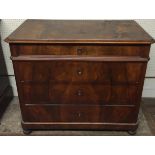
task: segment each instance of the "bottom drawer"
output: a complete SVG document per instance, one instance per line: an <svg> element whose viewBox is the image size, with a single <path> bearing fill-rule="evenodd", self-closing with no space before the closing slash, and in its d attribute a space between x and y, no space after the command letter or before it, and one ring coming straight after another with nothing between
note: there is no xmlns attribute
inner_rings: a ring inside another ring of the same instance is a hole
<svg viewBox="0 0 155 155"><path fill-rule="evenodd" d="M88 106L81 105L83 106L67 105L27 105L23 110L22 108L23 121L26 122L96 122L115 123L133 123L137 122L137 119L136 108L131 106L104 106L92 105Z"/></svg>

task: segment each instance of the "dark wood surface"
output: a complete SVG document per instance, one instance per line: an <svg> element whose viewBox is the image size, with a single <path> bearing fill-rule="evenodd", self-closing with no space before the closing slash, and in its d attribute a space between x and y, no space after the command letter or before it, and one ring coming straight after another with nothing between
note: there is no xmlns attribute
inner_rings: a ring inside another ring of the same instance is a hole
<svg viewBox="0 0 155 155"><path fill-rule="evenodd" d="M10 43L11 53L11 58L13 62L19 97L22 116L22 125L24 130L39 129L93 129L101 130L105 129L114 130L136 130L138 123L138 116L144 80L147 64L149 60L149 55L150 45L153 40L138 24L133 21L54 21L28 20L11 35L6 40Z"/></svg>
<svg viewBox="0 0 155 155"><path fill-rule="evenodd" d="M110 84L138 84L139 80L141 77L143 68L145 67L146 63L147 62L124 62L120 61L116 62L110 62L86 61L62 61L58 60L52 61L45 61L45 60L41 62L39 61L16 61L14 64L16 65L18 72L18 76L21 82L25 83L30 82L39 82L44 83L55 82L74 83L78 82L87 83L104 83L109 85ZM24 70L27 72L22 72Z"/></svg>
<svg viewBox="0 0 155 155"><path fill-rule="evenodd" d="M100 20L67 20L33 20L28 20L23 24L5 40L8 42L13 43L26 43L36 43L34 42L41 43L73 43L77 42L82 43L134 43L151 43L154 41L153 38L148 35L135 21L129 20L110 20L112 21L104 20L106 21Z"/></svg>
<svg viewBox="0 0 155 155"><path fill-rule="evenodd" d="M125 122L132 123L136 123L134 119L138 116L137 115L134 108L126 106L125 107L121 106L100 106L94 105L90 106L84 105L78 106L80 105L59 105L47 106L37 105L37 111L34 115L34 111L36 111L36 106L27 106L25 107L25 111L23 114L23 121L30 122L47 122L68 123L86 123L88 122L104 123L102 122L107 123L111 122L116 123L127 123ZM46 114L51 113L51 115L45 115L45 113L46 111ZM29 115L26 114L28 113Z"/></svg>
<svg viewBox="0 0 155 155"><path fill-rule="evenodd" d="M88 104L133 104L137 102L137 91L141 83L139 80L143 74L142 70L145 68L146 64L142 62L141 63L133 62L126 62L128 63L120 62L111 62L110 64L105 62L77 62L63 61L45 62L47 61L39 62L35 62L31 61L21 62L15 61L14 65L17 71L17 75L21 86L23 97L22 102L42 103L45 104L51 103L56 104L68 103L81 104L79 103ZM24 69L27 72L23 72ZM123 91L124 95L121 94Z"/></svg>
<svg viewBox="0 0 155 155"><path fill-rule="evenodd" d="M28 56L21 56L15 57L11 57L12 60L21 61L45 61L43 60L50 61L82 61L80 62L84 61L89 62L87 61L104 62L102 61L107 62L118 62L116 61L121 62L146 62L150 59L148 58L144 58L136 56L137 57L127 57L125 56L121 57L121 56L119 57L115 56L117 57L113 57L103 56L105 57L99 56L101 57L83 56L79 57L75 56L48 56L50 55L42 56L43 55L36 56L34 55L30 56L26 55Z"/></svg>
<svg viewBox="0 0 155 155"><path fill-rule="evenodd" d="M11 47L12 54L13 56L24 55L49 55L47 56L52 55L54 56L61 55L67 56L66 55L85 56L135 56L148 57L148 53L147 51L149 50L150 46L145 44L140 46L136 45L129 45L123 44L119 45L113 44L106 45L104 44L100 45L94 44L57 44L53 45L49 44L29 44L25 43L27 44L11 44L10 49Z"/></svg>

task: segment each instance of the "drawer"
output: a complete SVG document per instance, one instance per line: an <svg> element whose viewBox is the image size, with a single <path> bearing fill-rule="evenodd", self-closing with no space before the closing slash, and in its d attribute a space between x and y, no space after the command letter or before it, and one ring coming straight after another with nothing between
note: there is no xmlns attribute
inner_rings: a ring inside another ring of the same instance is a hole
<svg viewBox="0 0 155 155"><path fill-rule="evenodd" d="M92 122L113 123L136 123L137 117L136 111L135 107L121 106L112 106L114 107L108 106L69 106L65 105L43 106L40 105L36 106L27 106L24 108L23 115L23 120L26 122L58 122L67 123L82 122Z"/></svg>
<svg viewBox="0 0 155 155"><path fill-rule="evenodd" d="M43 82L50 83L48 82L74 83L78 82L82 83L86 83L90 82L95 83L118 84L138 84L140 81L141 77L143 77L143 71L146 67L146 63L140 62L90 62L84 61L80 62L74 61L36 61L38 62L31 61L21 62L23 61L14 62L15 65L17 70L18 78L20 82Z"/></svg>
<svg viewBox="0 0 155 155"><path fill-rule="evenodd" d="M25 83L21 84L22 100L25 104L62 104L89 105L94 105L92 104L99 105L132 105L136 104L139 96L138 93L138 86L130 85L116 85L96 84L90 84L92 83L86 84L71 84L73 83L65 84L60 83L54 84L56 83L44 84L36 84L28 83L24 84Z"/></svg>
<svg viewBox="0 0 155 155"><path fill-rule="evenodd" d="M11 51L13 56L22 55L81 55L100 56L135 56L148 57L149 53L150 46L148 45L105 45L101 45L77 44L54 44L56 45L48 44L12 44L11 46L10 44Z"/></svg>

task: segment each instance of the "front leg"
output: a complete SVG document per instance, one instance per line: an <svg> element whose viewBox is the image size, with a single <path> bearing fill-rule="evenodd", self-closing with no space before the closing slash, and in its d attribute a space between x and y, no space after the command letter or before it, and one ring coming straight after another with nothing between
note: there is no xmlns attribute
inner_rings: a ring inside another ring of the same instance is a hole
<svg viewBox="0 0 155 155"><path fill-rule="evenodd" d="M129 130L128 133L130 135L136 135L137 131L138 130Z"/></svg>
<svg viewBox="0 0 155 155"><path fill-rule="evenodd" d="M33 130L23 129L23 132L25 135L29 135L32 131Z"/></svg>

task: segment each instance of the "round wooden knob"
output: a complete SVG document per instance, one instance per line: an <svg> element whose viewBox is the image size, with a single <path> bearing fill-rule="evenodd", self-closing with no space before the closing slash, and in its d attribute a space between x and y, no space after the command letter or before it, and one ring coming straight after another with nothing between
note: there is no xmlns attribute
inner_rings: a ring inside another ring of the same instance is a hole
<svg viewBox="0 0 155 155"><path fill-rule="evenodd" d="M78 90L77 92L77 96L82 96L83 94L82 90Z"/></svg>
<svg viewBox="0 0 155 155"><path fill-rule="evenodd" d="M81 74L83 73L81 69L79 69L78 71L77 69L77 74L79 75L83 75Z"/></svg>

